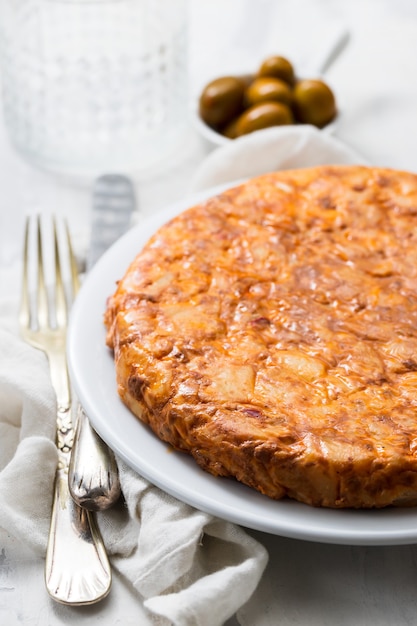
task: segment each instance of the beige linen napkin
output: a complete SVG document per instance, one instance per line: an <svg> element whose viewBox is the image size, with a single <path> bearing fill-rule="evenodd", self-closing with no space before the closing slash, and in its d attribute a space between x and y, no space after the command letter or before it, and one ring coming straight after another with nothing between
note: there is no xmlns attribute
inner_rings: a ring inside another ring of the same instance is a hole
<svg viewBox="0 0 417 626"><path fill-rule="evenodd" d="M52 502L52 486L57 460L56 448L53 442L55 431L55 399L50 380L46 357L40 352L31 348L7 332L0 328L0 525L23 542L28 542L38 552L44 553L49 523L50 510Z"/></svg>

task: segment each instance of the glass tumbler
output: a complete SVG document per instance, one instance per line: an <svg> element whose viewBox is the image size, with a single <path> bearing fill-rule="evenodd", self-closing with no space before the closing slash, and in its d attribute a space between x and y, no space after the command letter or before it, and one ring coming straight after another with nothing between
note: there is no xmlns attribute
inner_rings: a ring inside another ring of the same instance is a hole
<svg viewBox="0 0 417 626"><path fill-rule="evenodd" d="M98 174L104 171L134 171L149 167L173 152L180 142L187 123L187 0L2 0L0 11L0 72L3 96L4 120L12 142L21 153L41 167L65 172Z"/></svg>

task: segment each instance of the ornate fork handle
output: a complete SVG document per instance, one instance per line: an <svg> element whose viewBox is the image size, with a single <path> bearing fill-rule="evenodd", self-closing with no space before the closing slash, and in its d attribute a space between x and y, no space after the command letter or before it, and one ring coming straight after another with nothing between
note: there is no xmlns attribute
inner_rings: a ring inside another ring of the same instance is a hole
<svg viewBox="0 0 417 626"><path fill-rule="evenodd" d="M59 457L54 489L52 512L46 557L45 577L48 593L56 600L65 604L80 605L95 603L109 593L111 582L111 571L104 545L96 524L95 516L77 505L71 497L68 485L68 470L74 436L65 352L48 353L53 384L56 391L58 404L57 413L57 445Z"/></svg>
<svg viewBox="0 0 417 626"><path fill-rule="evenodd" d="M67 475L58 469L55 482L51 522L48 546L46 557L45 577L48 593L56 600L65 604L78 605L92 604L105 597L109 593L111 578L107 557L96 523L95 518L90 512L78 506L70 496L68 488ZM83 572L86 566L89 570L88 575Z"/></svg>

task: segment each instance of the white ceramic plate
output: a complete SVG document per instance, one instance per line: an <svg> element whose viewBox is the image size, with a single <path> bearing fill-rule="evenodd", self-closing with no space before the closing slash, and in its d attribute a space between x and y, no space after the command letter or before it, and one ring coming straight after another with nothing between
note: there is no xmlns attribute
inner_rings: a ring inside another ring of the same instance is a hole
<svg viewBox="0 0 417 626"><path fill-rule="evenodd" d="M70 372L77 393L97 431L116 453L141 475L168 493L197 508L246 527L288 537L328 543L359 545L389 545L413 543L417 541L417 509L388 509L373 511L333 510L310 507L294 501L274 501L231 479L214 477L200 469L193 459L182 453L174 451L162 442L123 405L116 392L115 375L112 355L106 347L103 317L107 297L114 291L116 280L122 277L129 264L153 232L171 217L208 195L213 195L223 188L216 188L206 193L170 207L132 229L102 257L85 280L72 312L68 344Z"/></svg>

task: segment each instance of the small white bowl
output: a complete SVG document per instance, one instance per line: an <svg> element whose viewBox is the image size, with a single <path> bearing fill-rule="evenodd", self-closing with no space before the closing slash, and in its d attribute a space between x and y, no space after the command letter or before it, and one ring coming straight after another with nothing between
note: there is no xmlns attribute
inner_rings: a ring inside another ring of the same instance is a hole
<svg viewBox="0 0 417 626"><path fill-rule="evenodd" d="M212 146L223 146L235 140L224 136L216 131L203 121L199 113L199 99L195 99L191 108L191 121L193 126L200 136L201 136ZM334 134L341 116L341 111L337 101L337 113L335 118L320 130L328 134ZM294 126L298 126L301 124L294 124Z"/></svg>

